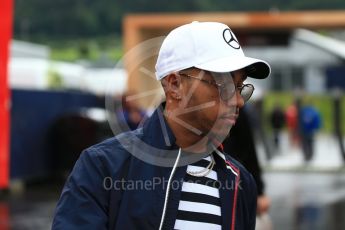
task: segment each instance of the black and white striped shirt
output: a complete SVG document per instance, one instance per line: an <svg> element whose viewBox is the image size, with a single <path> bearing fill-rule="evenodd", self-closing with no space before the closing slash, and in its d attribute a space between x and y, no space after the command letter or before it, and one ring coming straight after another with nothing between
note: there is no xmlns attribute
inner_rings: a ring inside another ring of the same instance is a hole
<svg viewBox="0 0 345 230"><path fill-rule="evenodd" d="M190 176L187 172L182 185L181 198L179 203L177 217L175 223L174 229L180 229L215 230L221 229L221 208L219 194L219 184L216 169L216 165L209 174L203 177ZM199 161L187 166L187 171L190 171L194 172L199 171L207 167L211 160L210 156L206 157Z"/></svg>

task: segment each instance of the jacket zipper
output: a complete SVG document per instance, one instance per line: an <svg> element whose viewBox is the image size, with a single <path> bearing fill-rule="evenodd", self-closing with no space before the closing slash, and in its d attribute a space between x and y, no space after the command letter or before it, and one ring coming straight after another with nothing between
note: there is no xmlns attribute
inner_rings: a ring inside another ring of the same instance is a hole
<svg viewBox="0 0 345 230"><path fill-rule="evenodd" d="M238 198L238 189L240 178L240 170L235 166L228 160L226 160L225 155L222 153L217 149L215 149L216 153L225 161L226 165L227 168L232 171L232 172L236 177L235 185L234 200L232 210L232 215L231 230L235 230L236 218L237 196Z"/></svg>
<svg viewBox="0 0 345 230"><path fill-rule="evenodd" d="M231 168L231 171L235 171L234 175L235 174L236 175L235 188L234 199L232 211L232 217L231 230L235 230L236 218L236 209L237 203L238 189L240 177L240 170L236 167L229 161L225 160L226 164Z"/></svg>

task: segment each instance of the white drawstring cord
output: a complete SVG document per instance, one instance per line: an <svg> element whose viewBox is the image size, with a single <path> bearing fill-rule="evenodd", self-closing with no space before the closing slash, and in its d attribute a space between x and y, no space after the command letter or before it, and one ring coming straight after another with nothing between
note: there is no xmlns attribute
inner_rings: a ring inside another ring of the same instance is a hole
<svg viewBox="0 0 345 230"><path fill-rule="evenodd" d="M162 230L163 224L165 217L166 211L169 195L170 188L171 182L172 179L175 172L180 158L181 152L181 148L180 148L175 162L169 178L166 192L165 196L165 200L164 204L163 211L160 224L159 230Z"/></svg>

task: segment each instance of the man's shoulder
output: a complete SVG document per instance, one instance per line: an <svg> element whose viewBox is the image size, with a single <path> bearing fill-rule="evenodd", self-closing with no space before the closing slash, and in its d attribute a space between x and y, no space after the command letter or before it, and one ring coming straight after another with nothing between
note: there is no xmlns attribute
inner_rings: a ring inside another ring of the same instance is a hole
<svg viewBox="0 0 345 230"><path fill-rule="evenodd" d="M116 137L111 137L91 146L87 148L83 151L83 154L86 153L91 156L96 157L98 157L104 155L112 154L122 149L121 145L117 139Z"/></svg>
<svg viewBox="0 0 345 230"><path fill-rule="evenodd" d="M132 131L128 131L117 135L113 137L104 140L96 144L89 147L83 151L82 155L87 155L83 157L94 159L96 158L103 162L110 163L127 161L131 156L131 155L126 146L129 143L133 143L134 137L138 137L137 133Z"/></svg>
<svg viewBox="0 0 345 230"><path fill-rule="evenodd" d="M241 163L233 158L230 154L226 153L224 155L227 161L228 161L239 170L240 170L241 174L242 172L246 173L249 173Z"/></svg>
<svg viewBox="0 0 345 230"><path fill-rule="evenodd" d="M236 160L231 156L229 154L225 154L226 160L227 160L233 164L240 172L240 175L243 181L244 178L245 180L254 181L254 180L251 174L240 162Z"/></svg>
<svg viewBox="0 0 345 230"><path fill-rule="evenodd" d="M136 140L141 138L142 134L141 128L136 130L123 132L113 137L108 138L98 143L93 145L86 149L84 150L87 151L94 152L94 154L100 153L99 154L105 153L106 154L110 152L114 152L114 150L119 151L126 151L126 146L128 143L132 143Z"/></svg>
<svg viewBox="0 0 345 230"><path fill-rule="evenodd" d="M257 187L254 179L252 175L243 165L228 154L225 154L228 161L239 170L241 192L243 192L247 195L251 196L252 197L256 197L257 195Z"/></svg>

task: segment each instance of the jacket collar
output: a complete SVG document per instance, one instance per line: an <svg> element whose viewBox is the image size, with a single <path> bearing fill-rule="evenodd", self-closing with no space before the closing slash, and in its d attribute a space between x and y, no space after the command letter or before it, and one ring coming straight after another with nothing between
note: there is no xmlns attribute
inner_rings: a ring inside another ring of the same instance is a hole
<svg viewBox="0 0 345 230"><path fill-rule="evenodd" d="M176 145L176 139L164 116L164 111L165 103L161 103L157 108L149 119L144 123L143 128L144 135L143 136L143 141L148 144L158 149L165 150L176 149L180 148Z"/></svg>

